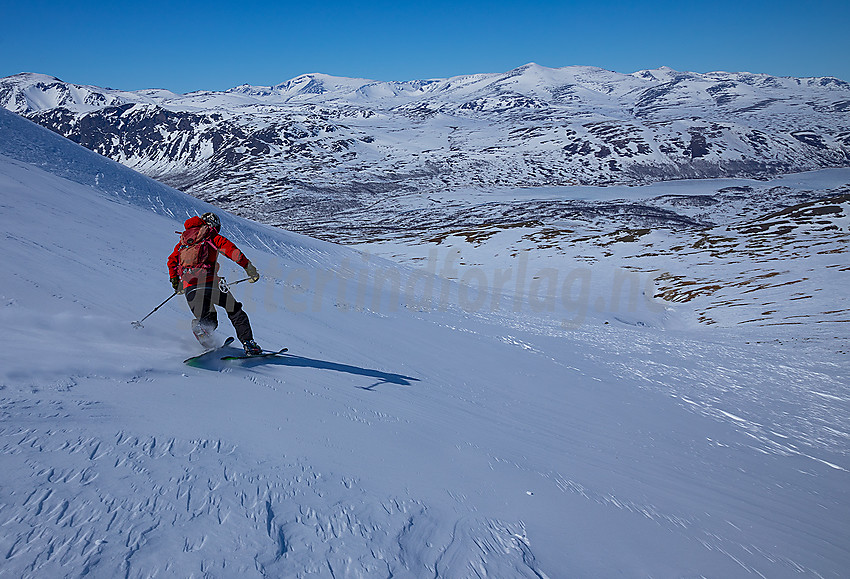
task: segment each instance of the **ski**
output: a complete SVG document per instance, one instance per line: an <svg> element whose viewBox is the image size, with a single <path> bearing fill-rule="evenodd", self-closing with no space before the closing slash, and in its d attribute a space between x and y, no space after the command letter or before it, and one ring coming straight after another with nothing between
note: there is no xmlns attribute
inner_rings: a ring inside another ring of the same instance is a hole
<svg viewBox="0 0 850 579"><path fill-rule="evenodd" d="M234 341L234 337L228 337L221 346L212 348L206 350L200 354L191 357L184 360L184 364L191 364L191 362L195 361L208 355L213 352L223 349L227 347Z"/></svg>
<svg viewBox="0 0 850 579"><path fill-rule="evenodd" d="M252 355L229 356L225 356L220 359L222 360L243 360L257 358L263 358L270 357L282 354L288 351L288 348L283 348L277 351L264 352L260 354Z"/></svg>

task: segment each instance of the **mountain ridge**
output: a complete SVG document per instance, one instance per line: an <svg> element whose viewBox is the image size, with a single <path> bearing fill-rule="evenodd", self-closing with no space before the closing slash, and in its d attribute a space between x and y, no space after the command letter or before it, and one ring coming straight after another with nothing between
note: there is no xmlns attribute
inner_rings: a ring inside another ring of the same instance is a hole
<svg viewBox="0 0 850 579"><path fill-rule="evenodd" d="M623 80L629 77L643 81L658 81L664 83L686 80L711 80L742 83L753 85L760 83L766 86L793 85L809 85L831 86L846 89L850 86L845 80L830 76L797 77L772 75L764 73L714 71L703 73L680 71L664 66L653 69L644 69L629 73L620 73L597 67L576 65L553 68L543 66L531 62L504 73L483 73L459 75L445 78L416 79L405 81L383 81L365 78L345 77L316 72L303 74L273 85L259 85L243 84L220 91L202 89L185 93L175 93L163 88L150 88L134 90L125 90L69 83L49 74L24 72L3 78L4 91L14 84L22 86L24 94L35 85L54 84L99 94L125 99L122 103L133 102L134 96L143 97L140 102L164 102L197 95L220 94L245 94L260 98L289 93L313 95L328 94L329 90L324 87L325 83L331 84L339 92L339 88L348 88L350 92L359 92L368 87L410 87L424 93L427 86L432 91L445 91L452 87L491 80L496 84L531 72L534 76L544 76L593 74L605 76L610 80ZM78 106L88 103L65 99L47 106L31 102L26 106L16 103L9 102L9 93L5 93L3 107L21 114L25 114L72 103Z"/></svg>
<svg viewBox="0 0 850 579"><path fill-rule="evenodd" d="M739 177L761 179L783 174L850 165L850 84L834 77L792 78L750 73L690 73L664 67L623 74L585 66L550 68L530 63L507 72L396 82L355 79L310 73L270 86L243 85L223 91L200 91L179 95L163 89L124 91L65 83L49 76L25 73L0 80L0 104L86 147L174 187L245 216L299 230L301 220L355 214L383 199L464 189L634 184L679 179ZM292 206L299 207L297 220L288 217Z"/></svg>

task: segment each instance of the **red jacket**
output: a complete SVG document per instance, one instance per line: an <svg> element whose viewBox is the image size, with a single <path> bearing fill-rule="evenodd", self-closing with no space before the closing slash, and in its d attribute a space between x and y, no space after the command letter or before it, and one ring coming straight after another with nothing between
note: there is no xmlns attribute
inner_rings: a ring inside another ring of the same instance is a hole
<svg viewBox="0 0 850 579"><path fill-rule="evenodd" d="M178 277L182 278L184 289L197 285L209 285L215 283L218 267L217 260L219 251L242 267L246 267L250 262L232 242L220 234L215 234L209 238L209 242L213 245L215 249L211 247L206 262L210 267L201 271L206 273L206 277L199 277L196 270L192 270L196 275L184 275L183 268L179 261L179 251L182 244L178 242L167 262L170 278ZM199 217L195 216L187 220L184 224L185 228L200 226L205 222Z"/></svg>

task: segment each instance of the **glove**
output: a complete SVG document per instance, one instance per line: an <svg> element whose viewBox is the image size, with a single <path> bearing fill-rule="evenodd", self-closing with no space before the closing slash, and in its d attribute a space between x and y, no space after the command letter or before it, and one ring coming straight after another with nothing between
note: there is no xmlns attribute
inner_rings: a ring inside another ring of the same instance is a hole
<svg viewBox="0 0 850 579"><path fill-rule="evenodd" d="M250 283L254 283L260 279L260 276L255 266L251 262L244 268L246 273L250 279Z"/></svg>
<svg viewBox="0 0 850 579"><path fill-rule="evenodd" d="M179 277L171 277L170 281L174 290L176 294L183 294L184 292L182 286L181 281Z"/></svg>

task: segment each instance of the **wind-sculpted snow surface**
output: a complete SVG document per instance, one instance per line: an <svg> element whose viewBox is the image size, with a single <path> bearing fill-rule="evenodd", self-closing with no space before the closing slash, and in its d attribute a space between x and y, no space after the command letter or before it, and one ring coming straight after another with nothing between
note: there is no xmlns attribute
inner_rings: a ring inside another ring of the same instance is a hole
<svg viewBox="0 0 850 579"><path fill-rule="evenodd" d="M186 366L181 361L200 349L189 331L189 308L175 298L137 329L129 325L170 293L165 262L185 215L206 211L209 206L137 175L6 111L0 111L0 228L4 236L0 302L0 576L7 577L607 577L612 576L843 577L850 566L848 455L850 400L847 357L822 335L808 342L793 327L689 326L690 301L666 306L644 295L638 312L613 306L602 269L587 284L588 311L571 325L539 303L513 307L517 295L505 286L502 305L472 308L476 293L431 275L427 268L405 268L347 249L225 215L224 228L264 274L260 283L236 286L262 346L288 346L292 355L259 362ZM235 268L225 262L221 272L232 279ZM220 338L231 333L223 315ZM833 281L834 267L818 280Z"/></svg>
<svg viewBox="0 0 850 579"><path fill-rule="evenodd" d="M319 473L307 464L281 460L272 465L248 464L240 450L219 440L141 439L125 432L93 427L89 422L100 412L94 403L67 412L62 402L25 407L7 401L2 409L7 417L25 415L41 424L32 427L8 426L0 429L0 443L5 473L29 473L25 484L4 498L4 575L42 577L88 575L138 577L167 576L253 577L314 576L360 577L397 576L406 569L410 576L460 576L473 572L515 577L539 577L521 523L464 520L448 531L423 504L413 501L369 496L355 486L355 480ZM4 489L12 489L15 481L3 479Z"/></svg>

